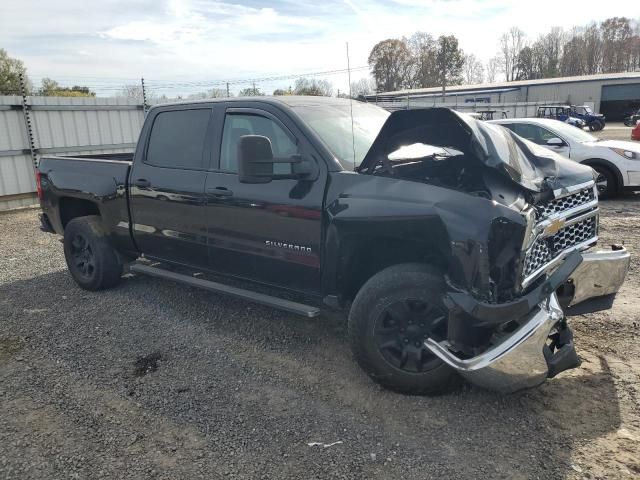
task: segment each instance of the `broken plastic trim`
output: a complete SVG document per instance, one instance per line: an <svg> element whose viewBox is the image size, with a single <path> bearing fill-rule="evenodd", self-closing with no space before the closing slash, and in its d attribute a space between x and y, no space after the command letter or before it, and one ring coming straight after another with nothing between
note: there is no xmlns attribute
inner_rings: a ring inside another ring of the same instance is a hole
<svg viewBox="0 0 640 480"><path fill-rule="evenodd" d="M566 281L582 262L582 254L575 250L566 257L564 263L539 286L524 296L514 301L498 304L492 304L479 301L467 293L459 292L449 292L445 297L445 304L451 309L459 309L466 313L471 323L475 326L487 326L498 325L525 316L560 287Z"/></svg>

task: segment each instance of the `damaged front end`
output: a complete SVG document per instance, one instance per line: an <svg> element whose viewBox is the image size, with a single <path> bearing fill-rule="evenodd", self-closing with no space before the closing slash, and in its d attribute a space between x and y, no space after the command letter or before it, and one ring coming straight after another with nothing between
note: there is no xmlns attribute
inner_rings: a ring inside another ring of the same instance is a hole
<svg viewBox="0 0 640 480"><path fill-rule="evenodd" d="M629 254L623 247L604 252L590 252L597 241L599 211L596 186L591 168L577 164L516 136L504 128L476 121L446 109L397 111L389 117L360 167L361 173L420 181L461 191L479 198L474 207L475 223L468 215L459 215L460 204L434 203L434 208L444 220L449 238L448 281L449 289L444 300L449 312L447 339L425 339L426 348L475 384L494 390L509 392L534 386L557 374L580 364L563 309L593 297L615 293L621 287L629 267ZM417 158L397 160L396 150L420 144L444 148L448 156L438 159L436 153L428 160ZM460 164L446 185L432 173L446 171L441 165L448 161Z"/></svg>

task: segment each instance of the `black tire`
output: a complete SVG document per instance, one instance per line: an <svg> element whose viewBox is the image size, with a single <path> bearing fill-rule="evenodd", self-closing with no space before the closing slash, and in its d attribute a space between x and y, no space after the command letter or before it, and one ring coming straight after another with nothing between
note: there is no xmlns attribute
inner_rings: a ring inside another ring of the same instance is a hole
<svg viewBox="0 0 640 480"><path fill-rule="evenodd" d="M593 120L589 125L589 130L592 131L598 131L602 130L604 126L603 123L598 120Z"/></svg>
<svg viewBox="0 0 640 480"><path fill-rule="evenodd" d="M122 274L122 265L119 260L116 252L110 244L102 227L99 216L86 216L73 219L66 225L64 233L64 252L67 265L74 280L81 288L92 291L110 288L118 284Z"/></svg>
<svg viewBox="0 0 640 480"><path fill-rule="evenodd" d="M618 188L616 176L614 174L609 168L601 165L590 165L597 173L596 185L598 190L598 196L602 199L614 198L618 193Z"/></svg>
<svg viewBox="0 0 640 480"><path fill-rule="evenodd" d="M420 264L402 264L387 268L370 278L358 292L351 307L348 323L348 334L353 353L360 367L376 382L388 389L403 393L420 395L446 393L459 383L460 379L456 372L429 351L420 346L427 335L439 339L446 337L446 326L447 310L443 303L444 282L442 274L432 267ZM406 321L401 320L406 313Z"/></svg>

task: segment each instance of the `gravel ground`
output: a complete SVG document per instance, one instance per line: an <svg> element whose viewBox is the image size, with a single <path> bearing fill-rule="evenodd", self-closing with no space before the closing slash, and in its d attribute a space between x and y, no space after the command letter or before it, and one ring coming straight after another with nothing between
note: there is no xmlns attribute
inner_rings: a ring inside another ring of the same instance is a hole
<svg viewBox="0 0 640 480"><path fill-rule="evenodd" d="M562 374L537 389L504 397L466 385L453 394L436 397L406 397L379 389L356 367L346 343L344 322L338 316L306 319L155 279L130 276L113 290L91 294L76 287L66 270L58 238L38 231L36 210L0 214L0 479L189 478L394 478L421 479L638 478L640 474L640 376L639 315L640 261L635 256L628 281L610 311L572 317L583 368ZM632 251L640 252L640 195L602 204L601 243L623 241Z"/></svg>

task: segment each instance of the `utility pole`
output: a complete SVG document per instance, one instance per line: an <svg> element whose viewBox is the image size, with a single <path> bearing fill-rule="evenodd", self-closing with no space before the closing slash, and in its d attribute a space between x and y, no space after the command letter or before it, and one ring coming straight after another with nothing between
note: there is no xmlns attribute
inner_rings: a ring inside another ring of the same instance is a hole
<svg viewBox="0 0 640 480"><path fill-rule="evenodd" d="M229 82L226 82L226 89L227 97L230 97L230 95Z"/></svg>

